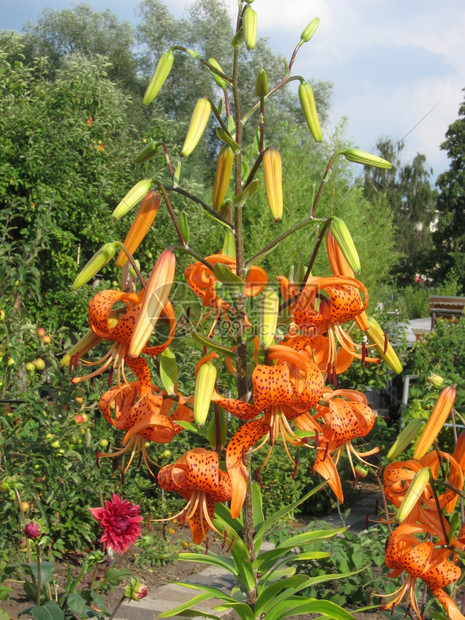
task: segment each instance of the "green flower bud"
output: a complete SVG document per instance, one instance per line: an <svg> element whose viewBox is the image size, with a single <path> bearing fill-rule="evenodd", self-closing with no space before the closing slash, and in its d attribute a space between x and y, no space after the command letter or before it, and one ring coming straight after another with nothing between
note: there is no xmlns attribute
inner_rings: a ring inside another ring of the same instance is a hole
<svg viewBox="0 0 465 620"><path fill-rule="evenodd" d="M307 42L312 38L318 27L320 22L320 18L314 18L307 26L302 33L300 38L302 42Z"/></svg>
<svg viewBox="0 0 465 620"><path fill-rule="evenodd" d="M243 25L244 39L246 46L249 51L255 48L256 43L257 27L257 14L252 7L248 6L244 9L243 16Z"/></svg>
<svg viewBox="0 0 465 620"><path fill-rule="evenodd" d="M345 223L342 219L333 216L331 223L331 231L344 256L352 270L356 273L359 273L361 268L359 257L351 236L349 231Z"/></svg>
<svg viewBox="0 0 465 620"><path fill-rule="evenodd" d="M260 322L259 343L262 348L266 349L273 344L277 325L279 310L279 295L271 288L266 288L260 302Z"/></svg>
<svg viewBox="0 0 465 620"><path fill-rule="evenodd" d="M339 154L343 155L348 161L364 165L376 167L384 169L389 169L393 166L391 163L377 155L376 155L354 148L339 151Z"/></svg>
<svg viewBox="0 0 465 620"><path fill-rule="evenodd" d="M425 467L416 473L406 493L397 513L397 520L400 522L404 521L408 516L415 506L428 485L430 481L430 471L429 467Z"/></svg>
<svg viewBox="0 0 465 620"><path fill-rule="evenodd" d="M258 97L263 98L268 94L268 82L267 75L264 69L262 67L257 74L256 83L256 94Z"/></svg>
<svg viewBox="0 0 465 620"><path fill-rule="evenodd" d="M120 242L112 242L104 245L98 251L88 262L78 275L72 285L72 290L76 290L85 284L101 270L114 256L117 250L120 246Z"/></svg>
<svg viewBox="0 0 465 620"><path fill-rule="evenodd" d="M386 457L389 460L393 460L398 456L414 441L424 424L422 420L418 419L412 419L409 423L401 432L391 447Z"/></svg>
<svg viewBox="0 0 465 620"><path fill-rule="evenodd" d="M147 161L155 155L157 151L160 144L159 142L154 142L152 141L144 147L136 157L136 163L143 163Z"/></svg>
<svg viewBox="0 0 465 620"><path fill-rule="evenodd" d="M171 49L167 52L163 53L159 60L153 76L144 95L143 102L144 105L148 105L155 99L168 76L171 70L174 60L174 55Z"/></svg>
<svg viewBox="0 0 465 620"><path fill-rule="evenodd" d="M217 375L217 370L215 366L212 362L205 362L200 368L197 375L195 388L194 401L194 421L199 426L203 426L206 421Z"/></svg>
<svg viewBox="0 0 465 620"><path fill-rule="evenodd" d="M190 124L188 130L181 152L181 157L185 157L191 154L197 145L205 129L209 119L211 110L211 105L209 100L205 96L197 101L193 111Z"/></svg>
<svg viewBox="0 0 465 620"><path fill-rule="evenodd" d="M307 124L316 142L320 142L322 139L322 135L321 128L318 117L312 88L306 81L302 81L299 86L298 92L302 110L304 114Z"/></svg>
<svg viewBox="0 0 465 620"><path fill-rule="evenodd" d="M215 81L220 88L225 89L227 85L227 82L215 72L210 69L210 71L214 77ZM217 69L222 73L224 73L221 67L217 61L213 58L210 58L208 62L211 65Z"/></svg>
<svg viewBox="0 0 465 620"><path fill-rule="evenodd" d="M140 201L144 198L150 189L152 183L152 179L146 179L139 182L134 186L129 191L119 203L112 213L112 218L119 219L127 213Z"/></svg>

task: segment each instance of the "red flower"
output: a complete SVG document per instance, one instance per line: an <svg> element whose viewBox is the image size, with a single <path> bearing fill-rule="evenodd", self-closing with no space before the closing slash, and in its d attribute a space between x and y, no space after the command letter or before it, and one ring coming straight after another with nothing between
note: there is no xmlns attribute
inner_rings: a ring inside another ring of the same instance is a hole
<svg viewBox="0 0 465 620"><path fill-rule="evenodd" d="M125 552L129 547L133 545L141 533L141 522L143 518L139 513L139 506L127 500L121 500L117 494L112 494L112 501L105 500L105 508L88 508L95 519L99 521L104 530L104 532L100 540L105 549L111 548L115 551Z"/></svg>
<svg viewBox="0 0 465 620"><path fill-rule="evenodd" d="M39 538L41 534L41 530L39 525L33 521L29 521L25 526L23 531L25 536L30 539L35 539Z"/></svg>

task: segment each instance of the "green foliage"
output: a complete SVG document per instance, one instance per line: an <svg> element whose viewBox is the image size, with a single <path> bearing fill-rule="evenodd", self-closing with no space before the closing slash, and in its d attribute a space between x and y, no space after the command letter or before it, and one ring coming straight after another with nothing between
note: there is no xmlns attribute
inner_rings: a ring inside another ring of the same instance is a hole
<svg viewBox="0 0 465 620"><path fill-rule="evenodd" d="M389 534L386 526L377 526L358 533L345 532L333 539L320 541L312 545L312 549L328 553L328 557L319 560L313 564L299 566L298 571L314 578L326 576L340 571L352 574L345 579L332 582L322 582L306 590L305 594L316 598L331 596L331 600L346 609L353 609L378 604L378 599L372 598L372 593L385 593L394 591L395 582L391 583L386 577L389 571L384 563L384 555L385 541ZM324 522L316 522L311 525L316 530L324 526Z"/></svg>
<svg viewBox="0 0 465 620"><path fill-rule="evenodd" d="M447 152L450 169L438 176L437 184L440 191L437 202L439 217L437 228L433 235L435 251L431 261L431 272L436 282L442 282L453 270L462 291L465 284L464 271L465 227L462 215L464 210L464 171L463 164L465 149L465 104L463 101L459 108L459 118L450 125L446 133L446 139L440 147Z"/></svg>

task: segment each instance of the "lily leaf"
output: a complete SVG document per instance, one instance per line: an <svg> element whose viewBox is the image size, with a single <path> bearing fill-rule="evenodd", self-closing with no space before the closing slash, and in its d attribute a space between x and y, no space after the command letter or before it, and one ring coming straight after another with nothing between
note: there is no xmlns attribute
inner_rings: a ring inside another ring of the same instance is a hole
<svg viewBox="0 0 465 620"><path fill-rule="evenodd" d="M213 351L221 353L233 359L237 357L235 352L228 349L219 343L199 333L192 329L191 336L197 343L210 348Z"/></svg>
<svg viewBox="0 0 465 620"><path fill-rule="evenodd" d="M255 614L258 616L265 614L274 606L279 602L286 598L288 598L304 587L309 578L305 575L301 575L299 574L280 581L271 585L265 587L258 597L254 609Z"/></svg>
<svg viewBox="0 0 465 620"><path fill-rule="evenodd" d="M328 483L324 481L312 489L306 494L296 501L283 508L274 514L263 523L259 528L254 538L255 548L257 552L260 549L265 533L284 517L295 510L300 504L304 502L316 493Z"/></svg>
<svg viewBox="0 0 465 620"><path fill-rule="evenodd" d="M243 280L224 264L222 263L215 263L213 270L215 277L225 285L240 288L244 287L245 284Z"/></svg>
<svg viewBox="0 0 465 620"><path fill-rule="evenodd" d="M189 589L202 590L202 593L185 602L177 607L159 614L158 618L166 618L181 615L187 615L188 617L192 617L191 611L196 611L196 615L203 615L206 617L211 617L216 618L216 616L206 614L205 612L197 610L193 610L192 607L205 600L216 598L231 604L238 604L234 599L217 588L182 582L176 584ZM183 554L186 555L197 555L195 554ZM253 620L253 616L250 617Z"/></svg>
<svg viewBox="0 0 465 620"><path fill-rule="evenodd" d="M238 577L238 573L237 568L234 564L233 560L231 558L215 555L217 554L209 553L208 555L192 553L179 553L177 557L182 560L189 561L193 561L208 564L222 568L227 571Z"/></svg>
<svg viewBox="0 0 465 620"><path fill-rule="evenodd" d="M293 597L292 600L287 600L280 603L273 607L267 615L267 620L284 620L290 616L307 614L311 613L320 614L326 618L331 618L335 620L354 620L354 616L336 604L329 601L311 598Z"/></svg>

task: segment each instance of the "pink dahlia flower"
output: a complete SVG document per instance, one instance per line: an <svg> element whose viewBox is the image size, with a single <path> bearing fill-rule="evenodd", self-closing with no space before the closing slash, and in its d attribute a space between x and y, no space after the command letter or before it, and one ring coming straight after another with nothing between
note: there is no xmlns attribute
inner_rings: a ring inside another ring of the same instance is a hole
<svg viewBox="0 0 465 620"><path fill-rule="evenodd" d="M88 508L95 519L99 521L104 530L103 534L100 540L105 549L111 548L115 551L125 552L129 547L133 545L141 533L141 523L143 518L139 513L139 506L127 500L121 500L117 494L112 494L112 501L106 499L104 508Z"/></svg>

